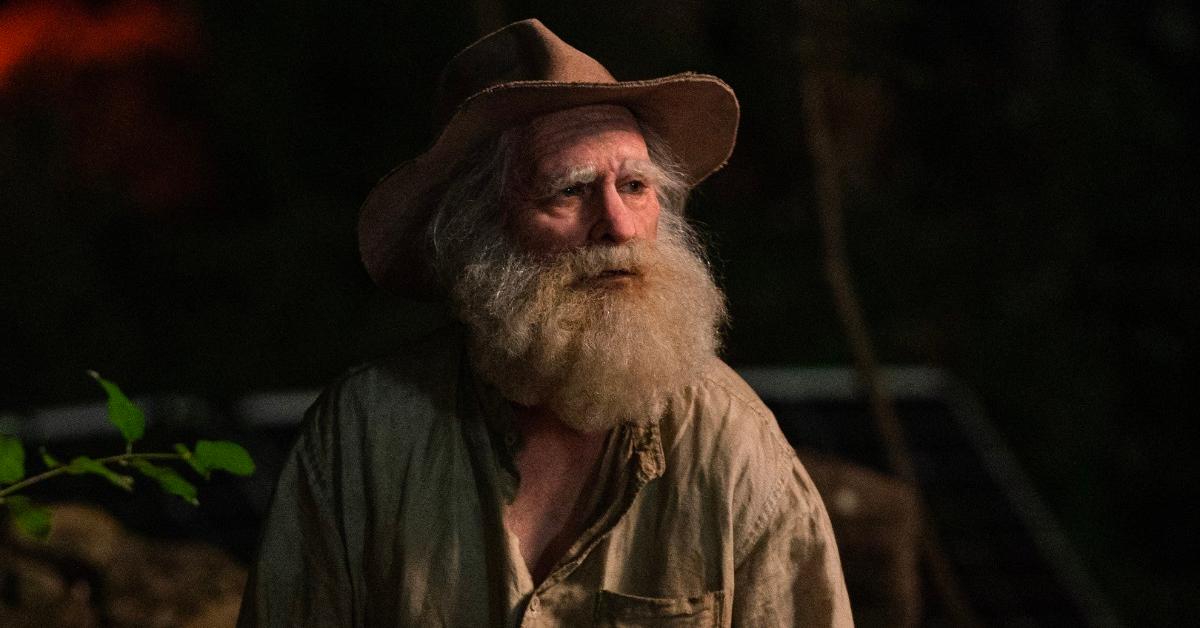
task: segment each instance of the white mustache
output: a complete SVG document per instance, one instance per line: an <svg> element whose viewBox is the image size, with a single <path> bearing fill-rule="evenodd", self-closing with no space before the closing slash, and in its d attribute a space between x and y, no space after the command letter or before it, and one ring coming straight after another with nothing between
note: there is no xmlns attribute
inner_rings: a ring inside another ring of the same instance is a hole
<svg viewBox="0 0 1200 628"><path fill-rule="evenodd" d="M569 283L577 283L612 275L630 275L639 276L644 274L647 259L653 255L653 242L636 242L622 245L593 245L565 252L553 261L551 265L567 269L565 276Z"/></svg>

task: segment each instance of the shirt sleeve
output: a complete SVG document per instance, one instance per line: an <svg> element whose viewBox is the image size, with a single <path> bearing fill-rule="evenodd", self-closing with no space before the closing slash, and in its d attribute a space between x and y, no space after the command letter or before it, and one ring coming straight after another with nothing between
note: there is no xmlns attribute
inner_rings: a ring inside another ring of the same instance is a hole
<svg viewBox="0 0 1200 628"><path fill-rule="evenodd" d="M735 591L733 603L733 626L742 626L853 627L853 621L838 552L828 515L818 493L800 462L793 453L788 477L784 481L762 533L735 568Z"/></svg>
<svg viewBox="0 0 1200 628"><path fill-rule="evenodd" d="M334 411L323 396L308 412L299 438L288 457L277 483L256 559L251 568L237 625L241 627L354 626L352 584L336 489L331 480L331 453L334 449Z"/></svg>

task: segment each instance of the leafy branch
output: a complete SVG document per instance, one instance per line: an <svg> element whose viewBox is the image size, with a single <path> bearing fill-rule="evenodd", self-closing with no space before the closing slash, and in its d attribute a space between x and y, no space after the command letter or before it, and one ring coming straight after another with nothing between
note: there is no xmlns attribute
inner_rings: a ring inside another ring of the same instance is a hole
<svg viewBox="0 0 1200 628"><path fill-rule="evenodd" d="M64 465L42 447L39 453L46 470L31 476L27 476L25 447L18 438L0 434L0 504L6 507L18 529L34 538L45 538L50 532L50 511L18 493L31 486L60 475L97 475L125 491L133 491L134 477L128 473L131 469L156 482L165 492L178 496L193 505L198 505L196 486L172 468L154 463L161 461L183 463L207 481L213 471L222 471L240 476L248 476L254 472L254 462L244 448L234 442L198 440L192 449L181 443L174 444L174 452L133 452L134 443L143 437L145 430L145 415L117 386L94 371L88 371L89 375L103 388L107 396L107 413L109 421L120 431L126 442L124 453L98 458L79 455Z"/></svg>

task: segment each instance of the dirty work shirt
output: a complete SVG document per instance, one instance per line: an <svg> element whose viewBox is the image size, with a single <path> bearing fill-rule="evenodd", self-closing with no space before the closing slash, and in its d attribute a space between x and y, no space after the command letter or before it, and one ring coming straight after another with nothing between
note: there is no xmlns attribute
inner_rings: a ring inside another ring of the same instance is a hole
<svg viewBox="0 0 1200 628"><path fill-rule="evenodd" d="M620 426L609 436L599 498L590 525L536 589L513 537L503 528L502 509L518 483L511 463L516 441L507 404L473 376L465 357L462 328L452 328L411 345L393 357L356 369L325 392L308 412L298 440L280 476L241 611L239 626L732 626L851 626L852 622L838 555L826 511L808 476L761 401L725 364L715 359L695 384L676 394L659 426Z"/></svg>

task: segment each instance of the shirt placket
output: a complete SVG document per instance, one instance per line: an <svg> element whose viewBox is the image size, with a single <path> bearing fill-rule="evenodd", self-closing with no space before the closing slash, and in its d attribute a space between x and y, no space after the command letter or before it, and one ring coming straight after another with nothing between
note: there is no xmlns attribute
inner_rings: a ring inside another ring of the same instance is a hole
<svg viewBox="0 0 1200 628"><path fill-rule="evenodd" d="M614 481L616 490L612 498L604 507L601 517L582 534L566 553L544 581L533 590L525 607L520 626L527 627L558 625L556 618L562 615L561 590L569 583L571 576L601 542L611 533L631 507L644 486L662 474L664 459L657 425L640 426L626 425L621 427L622 436L616 445L626 451L617 460L617 476ZM522 560L518 554L514 560Z"/></svg>
<svg viewBox="0 0 1200 628"><path fill-rule="evenodd" d="M597 545L607 537L629 509L644 486L662 474L665 464L658 424L624 425L618 428L622 432L613 446L622 448L622 454L615 458L615 468L603 471L617 475L612 481L616 488L607 504L601 506L602 514L567 551L545 580L534 588L518 549L509 539L502 518L503 502L514 495L518 480L513 462L520 440L506 402L492 389L472 375L465 374L475 398L471 408L476 414L478 433L471 439L474 455L483 468L490 469L486 490L490 493L492 538L500 540L496 554L489 557L489 562L501 561L508 565L504 584L491 583L505 592L509 608L524 606L514 624L525 627L557 625L556 618L562 616L565 595L563 591L571 576ZM507 622L516 619L510 610Z"/></svg>

